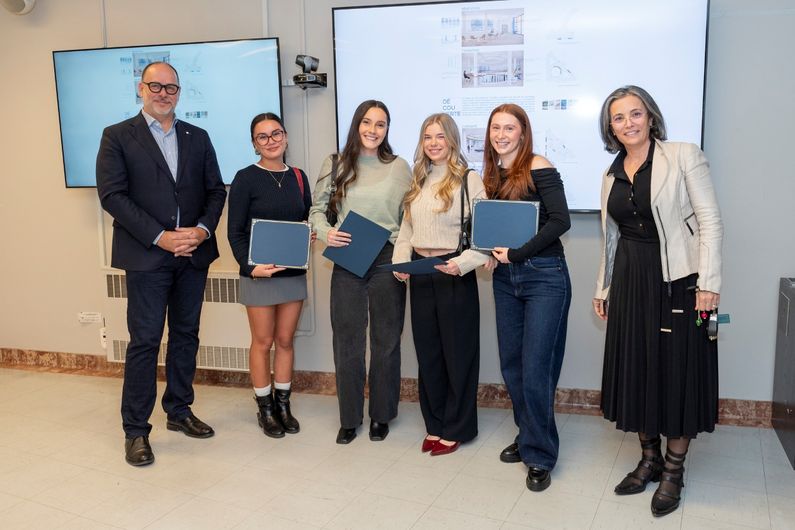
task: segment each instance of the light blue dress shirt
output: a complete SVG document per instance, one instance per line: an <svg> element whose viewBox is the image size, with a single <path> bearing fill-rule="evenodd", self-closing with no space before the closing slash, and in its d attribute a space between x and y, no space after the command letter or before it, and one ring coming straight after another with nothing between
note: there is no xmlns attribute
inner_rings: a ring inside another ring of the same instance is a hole
<svg viewBox="0 0 795 530"><path fill-rule="evenodd" d="M178 145L176 127L178 120L174 117L172 125L168 132L164 131L160 123L152 116L142 110L142 114L146 121L149 129L167 163L173 179L176 181L178 166ZM178 206L177 213L176 227L180 227L180 213ZM199 223L198 226L207 232L209 238L211 235L209 231L203 224ZM154 239L153 244L157 244L164 231L163 231Z"/></svg>

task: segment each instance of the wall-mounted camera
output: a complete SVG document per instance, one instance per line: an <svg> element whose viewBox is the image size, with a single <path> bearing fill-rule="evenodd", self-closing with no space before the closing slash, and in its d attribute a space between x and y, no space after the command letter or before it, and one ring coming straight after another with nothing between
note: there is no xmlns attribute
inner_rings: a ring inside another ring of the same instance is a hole
<svg viewBox="0 0 795 530"><path fill-rule="evenodd" d="M311 87L327 87L327 73L316 73L320 61L314 57L306 55L296 55L296 64L302 68L303 72L294 76L293 79L294 84L305 90Z"/></svg>

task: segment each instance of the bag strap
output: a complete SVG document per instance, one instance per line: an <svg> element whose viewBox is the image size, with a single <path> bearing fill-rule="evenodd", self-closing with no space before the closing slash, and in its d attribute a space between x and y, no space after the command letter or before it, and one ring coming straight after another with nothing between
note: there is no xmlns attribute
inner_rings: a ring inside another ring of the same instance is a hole
<svg viewBox="0 0 795 530"><path fill-rule="evenodd" d="M331 157L331 172L329 176L330 181L328 191L328 201L326 204L326 210L333 212L334 214L338 213L335 208L331 208L331 201L334 200L334 196L337 192L337 169L339 165L340 158L338 154L334 153Z"/></svg>
<svg viewBox="0 0 795 530"><path fill-rule="evenodd" d="M466 171L462 179L461 190L461 197L460 220L460 229L463 233L464 229L464 201L469 205L468 181L468 177L469 173L474 170L470 168L466 170Z"/></svg>
<svg viewBox="0 0 795 530"><path fill-rule="evenodd" d="M469 204L468 179L468 176L472 169L468 168L463 176L461 186L460 226L459 241L459 247L456 251L460 253L463 249L463 245L464 241L469 239L470 235L466 232L464 224L464 203Z"/></svg>
<svg viewBox="0 0 795 530"><path fill-rule="evenodd" d="M298 168L294 167L293 166L293 170L295 174L302 198L303 198L304 194L304 186L303 179L300 172Z"/></svg>
<svg viewBox="0 0 795 530"><path fill-rule="evenodd" d="M338 166L339 158L337 154L332 154L332 165L330 177L331 181L330 186L330 192L332 196L335 192L336 194L337 182L337 178Z"/></svg>

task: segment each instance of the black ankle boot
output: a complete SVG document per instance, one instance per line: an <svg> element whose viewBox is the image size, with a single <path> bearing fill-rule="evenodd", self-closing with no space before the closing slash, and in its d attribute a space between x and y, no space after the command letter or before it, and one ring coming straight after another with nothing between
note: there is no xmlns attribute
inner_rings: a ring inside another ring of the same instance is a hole
<svg viewBox="0 0 795 530"><path fill-rule="evenodd" d="M290 400L291 390L285 390L275 389L274 394L274 401L277 415L286 432L292 434L299 432L300 428L299 422L296 419L291 413Z"/></svg>
<svg viewBox="0 0 795 530"><path fill-rule="evenodd" d="M274 413L274 401L271 395L265 396L255 396L259 411L257 415L259 425L263 430L264 434L273 438L281 438L285 436L284 428L278 418Z"/></svg>
<svg viewBox="0 0 795 530"><path fill-rule="evenodd" d="M661 474L659 485L651 500L651 509L652 513L656 518L670 513L674 511L678 508L680 501L681 489L684 487L683 476L685 469L683 465L687 453L679 454L667 448L665 457L666 465Z"/></svg>
<svg viewBox="0 0 795 530"><path fill-rule="evenodd" d="M635 470L631 472L614 488L614 492L618 495L630 495L644 492L649 482L659 482L664 465L664 461L660 450L661 444L661 439L657 437L646 440L641 440L642 458L639 462Z"/></svg>

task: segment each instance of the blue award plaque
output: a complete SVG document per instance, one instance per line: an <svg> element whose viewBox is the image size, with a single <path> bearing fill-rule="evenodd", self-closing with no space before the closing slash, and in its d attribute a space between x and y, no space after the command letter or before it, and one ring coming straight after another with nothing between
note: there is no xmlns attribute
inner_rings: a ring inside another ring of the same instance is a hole
<svg viewBox="0 0 795 530"><path fill-rule="evenodd" d="M343 222L337 230L351 234L351 244L341 247L334 247L328 246L323 253L323 256L361 278L364 276L388 240L390 235L388 230L353 211L349 211Z"/></svg>
<svg viewBox="0 0 795 530"><path fill-rule="evenodd" d="M272 264L278 267L308 269L309 265L309 253L311 238L311 228L308 222L293 222L258 219L252 219L248 261L250 265Z"/></svg>
<svg viewBox="0 0 795 530"><path fill-rule="evenodd" d="M472 221L472 249L492 251L495 247L518 248L522 246L536 234L538 226L539 203L535 201L519 201L475 199L473 208Z"/></svg>

